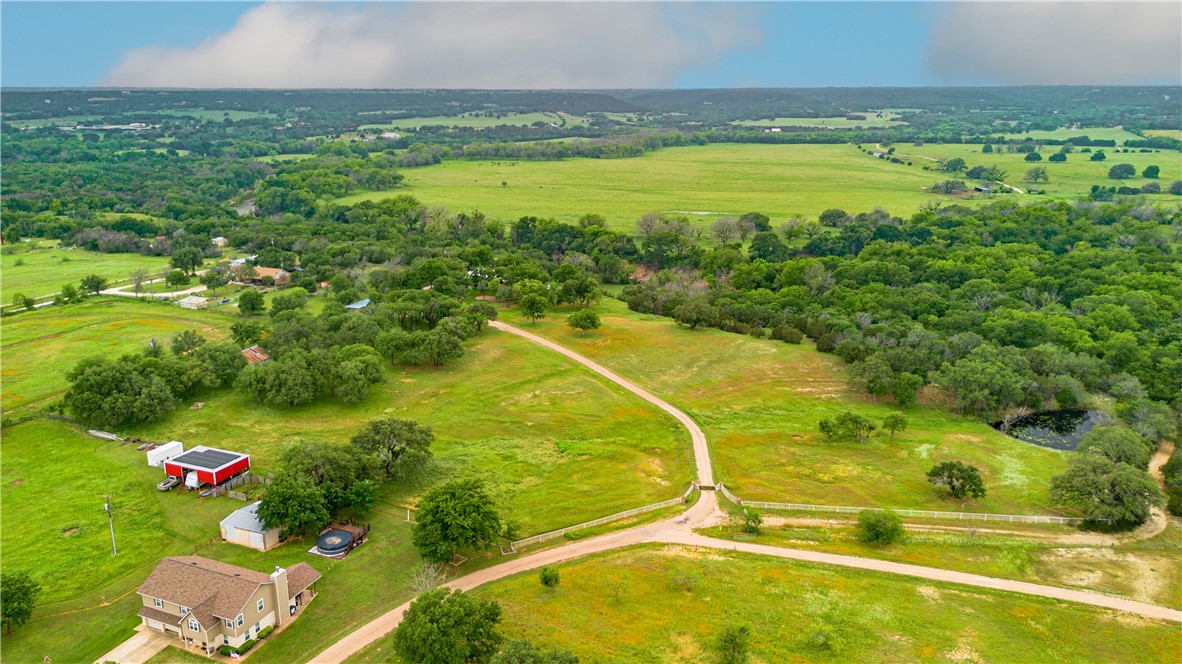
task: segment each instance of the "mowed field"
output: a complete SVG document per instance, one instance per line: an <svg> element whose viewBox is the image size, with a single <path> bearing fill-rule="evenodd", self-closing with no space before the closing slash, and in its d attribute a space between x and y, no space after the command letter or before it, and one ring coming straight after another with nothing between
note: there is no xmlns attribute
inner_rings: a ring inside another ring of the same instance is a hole
<svg viewBox="0 0 1182 664"><path fill-rule="evenodd" d="M560 161L449 161L429 167L403 169L406 186L390 191L357 194L335 201L346 204L410 193L429 206L441 205L456 211L479 210L496 219L514 219L527 214L571 222L587 212L605 215L611 228L634 233L636 218L653 211L687 215L693 224L706 224L718 217L760 211L778 223L796 214L814 217L826 209L839 206L850 212L868 211L879 205L897 214L909 214L938 197L923 190L939 178L917 166L907 167L872 158L850 145L719 145L659 149L642 157L623 159L572 159Z"/></svg>
<svg viewBox="0 0 1182 664"><path fill-rule="evenodd" d="M223 340L233 318L213 310L194 311L163 303L139 302L131 298L103 297L90 299L78 304L48 307L0 319L0 359L3 365L2 400L6 411L64 393L70 387L66 375L80 359L97 355L112 358L122 354L141 351L152 338L166 345L173 334L185 329L195 329L209 340Z"/></svg>
<svg viewBox="0 0 1182 664"><path fill-rule="evenodd" d="M750 629L751 662L1161 662L1174 660L1178 641L1177 626L1079 605L997 591L939 583L919 583L903 577L721 551L652 544L559 565L560 585L553 590L542 587L536 573L524 574L475 590L476 597L498 601L503 610L501 631L510 639L526 638L543 647L569 650L585 662L717 662L716 641L726 627L746 626ZM350 662L401 662L385 639L354 657Z"/></svg>
<svg viewBox="0 0 1182 664"><path fill-rule="evenodd" d="M351 407L329 397L305 407L273 409L225 389L199 398L206 403L200 410L180 409L158 422L125 430L148 440L176 440L249 452L256 467L270 468L284 446L300 438L345 444L368 419L388 416L412 419L432 427L437 437L432 450L438 460L431 481L473 476L485 480L505 514L521 523L524 534L534 534L680 495L693 477L688 436L672 418L559 356L516 337L490 330L468 342L463 359L444 367L400 367L387 372L387 383L372 386L367 400ZM417 495L423 488L412 488L406 493Z"/></svg>
<svg viewBox="0 0 1182 664"><path fill-rule="evenodd" d="M1064 471L1070 454L1038 447L1000 434L987 425L936 406L916 405L903 410L910 424L893 439L880 434L867 443L826 443L816 427L820 420L848 410L879 420L898 410L890 401L876 403L848 389L841 360L815 351L810 343L794 345L708 329L690 330L676 325L671 319L631 312L619 301L605 298L599 305L603 328L582 335L565 325L565 312L555 311L534 325L512 311L503 312L502 318L588 356L685 410L704 428L709 439L717 477L741 498L768 501L1001 513L1054 513L1048 494L1049 478ZM983 500L961 502L953 500L927 483L925 474L930 467L945 460L957 460L979 466L989 493Z"/></svg>
<svg viewBox="0 0 1182 664"><path fill-rule="evenodd" d="M9 304L13 295L18 292L33 297L41 297L57 293L67 282L76 286L82 278L90 274L98 274L113 281L128 279L131 271L138 268L148 269L154 276L167 270L170 260L166 257L145 256L137 253L102 253L73 248L59 248L55 244L42 242L39 248L28 248L0 255L0 288L3 292L3 303Z"/></svg>
<svg viewBox="0 0 1182 664"><path fill-rule="evenodd" d="M406 582L419 558L410 542L410 526L390 495L382 494L378 507L364 519L373 526L368 542L340 562L306 554L309 541L293 541L265 553L219 541L218 521L244 504L227 498L198 498L195 493L155 491L161 470L146 466L143 453L130 446L96 439L71 426L42 420L6 428L0 478L0 498L5 524L0 541L0 567L28 572L42 584L43 592L32 621L0 641L0 659L6 662L39 662L46 654L56 662L90 662L132 635L141 601L134 591L164 555L201 555L263 572L305 561L324 574L319 586L322 592L288 631L251 655L262 663L304 661L352 629L358 621L371 619L411 594ZM113 556L103 501L110 495L118 553Z"/></svg>
<svg viewBox="0 0 1182 664"><path fill-rule="evenodd" d="M1047 158L1059 150L1059 146L1045 146L1041 152L1044 159L1040 162L1025 162L1025 153L981 153L982 145L927 144L919 147L904 143L895 145L896 155L904 155L918 165L926 163L934 168L937 161L943 159L963 158L969 167L980 165L988 167L999 166L1009 173L1005 183L1023 190L1033 186L1046 193L1033 196L1018 196L1011 200L1034 201L1046 198L1076 198L1087 195L1092 185L1139 187L1150 180L1141 176L1141 172L1149 165L1159 165L1161 176L1156 180L1166 191L1172 181L1182 178L1182 152L1166 150L1147 153L1136 152L1118 153L1111 149L1104 149L1107 160L1096 162L1090 161L1091 153L1072 152L1066 162L1048 162ZM1135 167L1138 175L1126 180L1116 180L1108 177L1108 171L1113 165L1127 163ZM1023 180L1026 171L1037 166L1046 168L1050 182L1030 184ZM948 179L960 179L968 181L964 176L937 171L925 172L932 182ZM1152 196L1149 200L1165 203L1177 203L1177 197L1164 193Z"/></svg>

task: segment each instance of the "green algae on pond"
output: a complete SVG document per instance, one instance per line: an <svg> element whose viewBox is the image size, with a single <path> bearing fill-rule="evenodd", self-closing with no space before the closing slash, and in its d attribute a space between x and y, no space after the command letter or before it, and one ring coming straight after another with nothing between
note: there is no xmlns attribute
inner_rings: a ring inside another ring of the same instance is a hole
<svg viewBox="0 0 1182 664"><path fill-rule="evenodd" d="M1098 411L1076 410L1058 410L1031 414L1015 420L1006 426L1002 423L995 423L994 427L1013 437L1036 445L1059 450L1074 450L1082 441L1084 436L1103 421L1103 414Z"/></svg>

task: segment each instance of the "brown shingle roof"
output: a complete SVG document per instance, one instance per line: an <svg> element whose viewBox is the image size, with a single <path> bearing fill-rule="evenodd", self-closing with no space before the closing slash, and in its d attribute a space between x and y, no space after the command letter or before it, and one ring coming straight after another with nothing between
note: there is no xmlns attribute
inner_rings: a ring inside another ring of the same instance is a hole
<svg viewBox="0 0 1182 664"><path fill-rule="evenodd" d="M180 624L182 617L150 606L142 606L137 615L142 617L172 625Z"/></svg>
<svg viewBox="0 0 1182 664"><path fill-rule="evenodd" d="M308 564L304 562L300 562L287 569L288 587L289 600L301 592L320 579L322 575Z"/></svg>
<svg viewBox="0 0 1182 664"><path fill-rule="evenodd" d="M141 594L189 607L203 628L207 629L215 624L215 618L233 618L238 614L261 584L270 582L270 577L263 573L196 556L179 556L164 559L137 590Z"/></svg>

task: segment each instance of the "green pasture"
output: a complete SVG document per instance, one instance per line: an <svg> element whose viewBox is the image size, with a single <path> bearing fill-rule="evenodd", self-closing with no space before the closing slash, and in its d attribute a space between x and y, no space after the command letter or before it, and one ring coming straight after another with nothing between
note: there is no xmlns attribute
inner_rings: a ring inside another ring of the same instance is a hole
<svg viewBox="0 0 1182 664"><path fill-rule="evenodd" d="M748 120L734 121L733 125L752 127L805 127L829 129L878 128L892 127L907 124L900 120L898 113L874 111L859 114L867 116L865 120L849 120L844 116L821 118L807 118L779 117L772 119Z"/></svg>
<svg viewBox="0 0 1182 664"><path fill-rule="evenodd" d="M187 109L174 108L154 112L160 114L181 117L192 117L204 121L220 121L227 119L234 121L265 118L273 118L277 117L274 113L221 109L209 109L201 108Z"/></svg>
<svg viewBox="0 0 1182 664"><path fill-rule="evenodd" d="M544 647L568 649L585 661L640 662L715 662L717 635L727 626L748 626L753 662L1065 662L1159 662L1173 659L1178 643L1177 625L1127 616L1103 609L1005 592L731 552L653 545L590 557L559 566L561 584L552 591L541 586L536 573L523 574L473 591L478 597L497 601L503 609L502 631L508 638L526 638ZM389 638L352 661L393 661Z"/></svg>
<svg viewBox="0 0 1182 664"><path fill-rule="evenodd" d="M66 375L80 359L97 355L109 357L141 350L153 338L165 345L174 333L184 329L194 329L211 340L223 340L233 319L214 310L189 310L165 303L141 302L130 298L104 297L90 299L78 304L48 307L0 319L0 333L4 341L0 349L0 362L3 366L2 399L5 411L65 393L69 386Z"/></svg>
<svg viewBox="0 0 1182 664"><path fill-rule="evenodd" d="M797 512L761 511L764 521L763 532L752 541L763 544L880 559L1031 582L1103 592L1153 604L1182 609L1182 523L1172 519L1163 532L1151 538L1112 545L1111 537L1065 530L1060 533L1040 532L1005 523L959 523L927 521L910 525L905 541L885 547L867 545L858 540L853 516ZM730 540L743 526L736 524L709 528L703 534Z"/></svg>
<svg viewBox="0 0 1182 664"><path fill-rule="evenodd" d="M1031 186L1046 192L1043 196L1018 196L1017 200L1028 201L1046 198L1077 198L1088 194L1092 185L1139 187L1150 180L1139 175L1147 165L1157 165L1160 169L1160 176L1157 180L1165 191L1173 180L1182 178L1182 153L1168 150L1146 153L1136 152L1118 153L1113 149L1104 149L1107 160L1096 162L1090 161L1091 153L1083 153L1078 150L1069 154L1067 162L1050 162L1046 159L1059 150L1059 146L1046 146L1040 151L1044 158L1041 162L1027 162L1023 153L981 153L982 145L927 144L919 147L908 144L895 144L896 156L913 160L917 164L926 164L935 168L938 161L944 159L963 158L969 167L980 165L988 167L999 166L1009 173L1005 183L1024 190ZM1112 180L1107 175L1111 166L1126 162L1136 168L1137 176L1126 180ZM1030 184L1023 180L1026 171L1037 166L1046 167L1050 182ZM953 174L934 170L924 173L933 183L947 179L960 179L968 181L963 174ZM1162 202L1174 202L1176 198L1164 192L1149 198Z"/></svg>
<svg viewBox="0 0 1182 664"><path fill-rule="evenodd" d="M44 591L32 621L3 639L0 657L11 662L40 661L44 654L59 662L89 662L132 635L140 600L133 592L164 555L200 555L262 571L305 561L323 573L319 595L291 627L251 657L274 662L305 660L365 620L372 619L410 594L405 582L419 558L410 543L410 527L388 495L366 519L374 527L367 543L340 562L306 554L309 542L294 541L265 553L219 541L218 521L244 504L227 498L203 499L184 491L158 492L154 487L163 472L147 466L144 455L132 446L98 440L60 422L34 421L6 429L0 473L0 500L5 516L0 563L6 569L27 571L40 581ZM119 555L111 555L109 530L103 506L104 495L111 495Z"/></svg>
<svg viewBox="0 0 1182 664"><path fill-rule="evenodd" d="M1005 133L1007 138L1020 141L1029 138L1035 140L1043 139L1060 140L1075 137L1087 136L1092 139L1101 140L1115 140L1118 146L1123 145L1124 141L1141 139L1141 137L1121 127L1061 127L1054 130L1032 130L1021 133Z"/></svg>
<svg viewBox="0 0 1182 664"><path fill-rule="evenodd" d="M206 404L200 410L180 409L159 422L130 429L126 432L150 440L182 440L188 445L207 445L249 452L256 467L271 467L283 446L301 437L345 444L367 419L385 416L408 418L433 427L437 437L433 450L438 460L431 481L461 476L483 478L506 513L520 523L525 534L534 534L680 495L692 478L688 436L673 419L558 355L516 337L490 330L466 344L467 352L459 362L443 367L399 367L388 372L386 383L373 386L366 401L350 407L330 397L301 408L266 407L226 389L199 398Z"/></svg>
<svg viewBox="0 0 1182 664"><path fill-rule="evenodd" d="M1143 130L1142 133L1148 137L1168 137L1182 140L1182 129L1153 129L1151 130Z"/></svg>
<svg viewBox="0 0 1182 664"><path fill-rule="evenodd" d="M893 439L879 434L866 444L848 442L826 443L816 427L820 420L848 410L878 420L898 410L892 403L873 401L849 389L840 359L816 352L810 344L794 345L714 330L682 328L666 318L632 313L618 300L604 299L599 305L603 326L583 335L565 325L565 311L554 311L536 324L522 320L517 311L505 311L501 318L582 353L685 410L703 427L709 439L717 477L741 498L766 501L1001 513L1046 513L1054 511L1048 495L1049 479L1065 469L1070 454L1042 448L1004 436L982 422L955 415L935 405L917 405L903 410L910 424ZM989 493L983 500L960 502L947 497L925 480L929 467L946 460L959 460L979 466Z"/></svg>
<svg viewBox="0 0 1182 664"><path fill-rule="evenodd" d="M12 295L19 292L29 296L42 297L57 293L63 285L69 283L77 286L82 277L92 274L98 274L107 278L112 282L127 280L131 271L138 268L145 268L154 273L162 272L167 269L169 259L165 257L147 256L136 253L100 253L77 248L47 245L36 248L28 248L0 255L0 288L3 292L4 305L10 303Z"/></svg>
<svg viewBox="0 0 1182 664"><path fill-rule="evenodd" d="M71 116L61 116L49 118L23 119L5 119L4 121L19 129L37 128L51 126L73 126L79 124L96 122L105 116L91 115L75 115Z"/></svg>
<svg viewBox="0 0 1182 664"><path fill-rule="evenodd" d="M256 157L255 160L265 163L272 164L276 164L291 161L301 161L315 156L314 154L308 153L290 153L286 154L269 155Z"/></svg>
<svg viewBox="0 0 1182 664"><path fill-rule="evenodd" d="M403 170L406 186L390 191L363 193L336 200L343 205L408 193L430 206L442 205L456 211L477 209L496 219L515 219L526 214L572 222L585 213L603 214L612 229L634 233L636 218L653 211L684 215L696 224L705 224L716 218L759 211L780 222L795 214L815 217L828 208L841 207L851 212L868 211L879 205L897 214L909 214L938 197L925 191L936 179L917 164L909 167L871 158L851 145L715 145L661 149L633 159L572 159L560 161L446 161L438 165Z"/></svg>
<svg viewBox="0 0 1182 664"><path fill-rule="evenodd" d="M453 116L437 116L397 119L385 124L371 124L361 125L360 129L371 129L375 128L411 130L429 126L462 127L481 129L499 126L529 126L537 122L542 122L560 126L564 124L568 126L586 126L589 122L588 118L559 112L532 112L528 113L506 113L499 117L488 117L470 112Z"/></svg>

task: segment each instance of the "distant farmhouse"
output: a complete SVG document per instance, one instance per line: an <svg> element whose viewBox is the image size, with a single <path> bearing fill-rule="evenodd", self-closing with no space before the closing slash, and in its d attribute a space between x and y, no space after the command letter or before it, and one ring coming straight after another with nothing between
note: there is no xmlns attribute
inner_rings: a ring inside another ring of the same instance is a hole
<svg viewBox="0 0 1182 664"><path fill-rule="evenodd" d="M286 570L278 567L270 575L196 556L177 556L163 559L136 592L143 598L138 614L145 627L199 647L209 654L224 645L239 647L250 639L257 639L261 631L268 627L279 628L297 616L301 607L317 595L315 585L322 575L305 562L297 563Z"/></svg>

